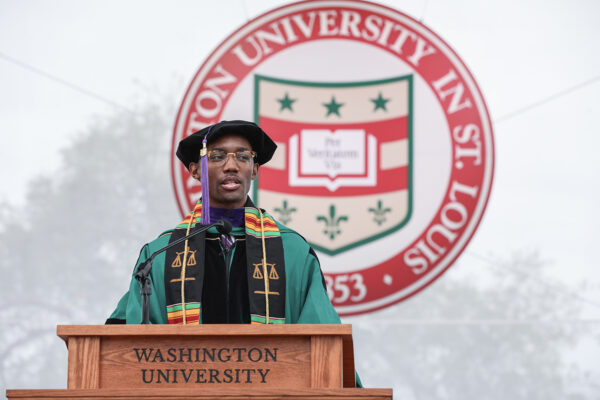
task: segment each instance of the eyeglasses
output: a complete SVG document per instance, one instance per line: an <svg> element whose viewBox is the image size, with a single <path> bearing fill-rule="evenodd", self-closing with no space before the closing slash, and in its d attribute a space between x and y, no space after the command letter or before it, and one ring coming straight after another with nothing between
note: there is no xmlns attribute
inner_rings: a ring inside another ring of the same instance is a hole
<svg viewBox="0 0 600 400"><path fill-rule="evenodd" d="M207 153L208 160L212 163L217 164L224 164L230 155L234 155L233 156L236 162L243 164L249 164L256 156L256 152L248 150L233 152L226 152L222 150L212 150Z"/></svg>

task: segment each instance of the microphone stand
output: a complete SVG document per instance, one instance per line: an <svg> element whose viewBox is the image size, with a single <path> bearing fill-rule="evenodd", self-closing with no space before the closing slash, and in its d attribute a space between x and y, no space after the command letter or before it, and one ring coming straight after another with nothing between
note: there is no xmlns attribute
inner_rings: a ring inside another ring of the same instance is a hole
<svg viewBox="0 0 600 400"><path fill-rule="evenodd" d="M228 234L232 228L231 222L221 219L216 222L198 229L186 236L180 238L168 244L162 248L154 252L150 257L140 264L135 275L136 280L140 282L141 286L142 306L142 324L149 324L149 302L152 291L151 282L149 277L152 267L152 263L155 257L156 256L172 247L177 245L213 227L217 227L217 228L221 234Z"/></svg>

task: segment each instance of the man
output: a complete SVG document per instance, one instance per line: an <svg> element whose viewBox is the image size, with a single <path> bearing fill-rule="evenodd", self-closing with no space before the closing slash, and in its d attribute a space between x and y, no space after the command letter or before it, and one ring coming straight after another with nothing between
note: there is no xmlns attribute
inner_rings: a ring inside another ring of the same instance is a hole
<svg viewBox="0 0 600 400"><path fill-rule="evenodd" d="M248 196L252 180L258 175L259 166L269 162L277 146L260 127L253 123L244 121L223 121L193 134L180 142L176 154L194 178L202 182L202 198L186 218L175 228L165 232L143 248L134 271L155 251L201 227L223 218L229 220L234 227L229 235L222 235L214 228L156 256L151 274L150 322L159 324L238 323L276 324L283 323L340 323L339 318L328 298L318 260L313 250L299 234L275 221L268 213L255 207ZM133 278L129 290L122 298L107 323L140 323L142 318L140 284Z"/></svg>

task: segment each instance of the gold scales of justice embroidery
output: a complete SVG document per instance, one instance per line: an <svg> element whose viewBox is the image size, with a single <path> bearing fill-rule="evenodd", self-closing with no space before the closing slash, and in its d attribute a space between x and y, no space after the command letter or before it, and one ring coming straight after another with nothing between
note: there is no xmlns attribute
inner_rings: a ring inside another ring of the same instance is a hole
<svg viewBox="0 0 600 400"><path fill-rule="evenodd" d="M262 261L261 263L253 264L255 268L253 274L253 279L264 279L264 277L260 267L264 266ZM265 263L268 269L270 268L268 279L278 280L279 276L276 271L274 263ZM266 291L254 291L254 293L261 294L275 295L279 295L279 292L273 292L268 290Z"/></svg>
<svg viewBox="0 0 600 400"><path fill-rule="evenodd" d="M172 268L182 268L182 256L187 252L188 256L186 266L195 266L197 263L195 255L196 255L197 250L191 250L188 245L185 251L180 252L176 252L176 257L173 261L171 265ZM176 279L171 279L170 282L172 283L177 282L181 282L183 278L178 278ZM184 281L190 281L195 280L195 277L186 277Z"/></svg>
<svg viewBox="0 0 600 400"><path fill-rule="evenodd" d="M197 251L197 250L192 251L188 246L186 250L187 250L188 256L187 262L187 266L194 266L197 264L195 255ZM187 251L184 251L180 252L176 252L176 257L173 261L171 265L172 268L177 268L182 266L182 255Z"/></svg>

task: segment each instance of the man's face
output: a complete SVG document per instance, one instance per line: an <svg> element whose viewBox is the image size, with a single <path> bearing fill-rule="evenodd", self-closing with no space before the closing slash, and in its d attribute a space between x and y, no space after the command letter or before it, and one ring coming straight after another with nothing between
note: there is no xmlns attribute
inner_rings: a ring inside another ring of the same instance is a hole
<svg viewBox="0 0 600 400"><path fill-rule="evenodd" d="M223 208L239 208L244 206L247 195L250 189L251 182L257 175L259 165L252 160L248 163L237 161L233 155L229 155L223 164L218 165L208 160L208 167L209 185L210 205ZM208 145L208 151L219 150L230 153L247 150L252 150L250 143L246 138L235 134L224 134ZM200 179L200 169L198 163L190 163L190 172L194 178Z"/></svg>

